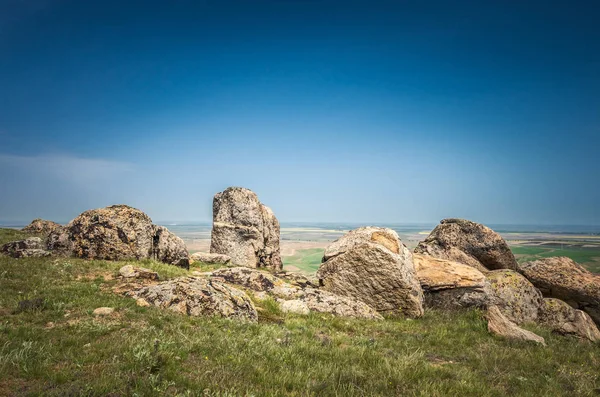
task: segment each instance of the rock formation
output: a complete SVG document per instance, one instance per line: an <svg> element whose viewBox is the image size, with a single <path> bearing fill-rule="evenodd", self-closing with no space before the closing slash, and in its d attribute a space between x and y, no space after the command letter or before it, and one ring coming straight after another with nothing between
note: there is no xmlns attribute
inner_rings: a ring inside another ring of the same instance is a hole
<svg viewBox="0 0 600 397"><path fill-rule="evenodd" d="M29 257L44 257L49 256L52 254L45 250L45 247L40 237L31 237L24 240L13 241L5 244L0 247L0 252L12 257L16 258Z"/></svg>
<svg viewBox="0 0 600 397"><path fill-rule="evenodd" d="M540 308L539 317L539 323L547 326L557 333L565 335L569 335L595 342L600 341L600 332L589 315L581 310L576 310L566 303L560 300L552 298L545 298Z"/></svg>
<svg viewBox="0 0 600 397"><path fill-rule="evenodd" d="M540 290L545 297L549 297L561 299L569 304L573 307L585 311L592 318L597 325L600 325L600 275L596 275L591 273L569 258L563 257L552 257L522 264L519 267L519 271Z"/></svg>
<svg viewBox="0 0 600 397"><path fill-rule="evenodd" d="M471 221L459 219L444 219L439 224L424 241L420 242L414 252L438 258L459 262L473 267L484 272L488 270L505 269L517 270L517 262L508 245L501 236L488 227Z"/></svg>
<svg viewBox="0 0 600 397"><path fill-rule="evenodd" d="M189 269L189 255L183 241L163 227L154 225L149 217L141 211L125 205L115 205L108 207L86 211L71 221L66 227L52 232L48 238L48 248L60 254L71 255L81 258L111 260L144 259L149 258Z"/></svg>
<svg viewBox="0 0 600 397"><path fill-rule="evenodd" d="M382 317L375 310L363 302L349 297L339 296L330 292L308 286L303 282L295 278L295 282L289 282L272 274L255 269L251 269L243 267L223 268L206 274L216 280L253 291L257 297L261 299L271 297L275 299L280 305L282 310L302 314L309 312L329 313L337 316L380 320Z"/></svg>
<svg viewBox="0 0 600 397"><path fill-rule="evenodd" d="M530 341L541 344L545 346L545 339L530 331L521 328L513 322L506 318L497 306L490 306L486 314L486 318L488 322L488 331L493 334L501 336L506 338L526 341Z"/></svg>
<svg viewBox="0 0 600 397"><path fill-rule="evenodd" d="M497 270L488 273L487 276L491 291L491 303L497 306L500 311L511 321L519 325L526 323L537 322L539 309L542 303L542 295L527 279L517 272L510 270Z"/></svg>
<svg viewBox="0 0 600 397"><path fill-rule="evenodd" d="M150 304L158 307L193 316L217 316L255 322L258 320L258 314L251 300L243 291L226 285L215 280L198 277L183 277L144 287L129 294L138 301L140 306L145 306L141 299Z"/></svg>
<svg viewBox="0 0 600 397"><path fill-rule="evenodd" d="M34 220L21 231L28 233L41 235L47 237L51 233L57 230L62 229L62 226L52 221L44 220L39 218Z"/></svg>
<svg viewBox="0 0 600 397"><path fill-rule="evenodd" d="M216 194L213 201L213 226L211 236L211 253L227 255L231 258L231 262L239 266L276 269L281 269L282 265L279 242L280 232L279 222L271 210L260 202L256 194L248 189L236 187L230 187L224 191Z"/></svg>
<svg viewBox="0 0 600 397"><path fill-rule="evenodd" d="M472 267L459 263L418 254L414 254L413 258L417 276L425 295L425 306L442 309L451 308L466 308L470 307L483 308L487 307L489 296L489 286L483 273Z"/></svg>
<svg viewBox="0 0 600 397"><path fill-rule="evenodd" d="M350 297L362 301L382 313L391 313L402 314L412 317L420 317L423 313L423 292L416 275L411 252L401 242L396 232L390 229L373 227L364 227L351 231L331 244L325 251L323 262L317 273L317 277L324 289L337 295Z"/></svg>

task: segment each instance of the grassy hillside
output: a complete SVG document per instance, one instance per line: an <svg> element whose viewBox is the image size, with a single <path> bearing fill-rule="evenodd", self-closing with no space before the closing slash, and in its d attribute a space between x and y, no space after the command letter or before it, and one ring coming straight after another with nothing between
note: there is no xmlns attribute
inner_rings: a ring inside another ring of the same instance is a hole
<svg viewBox="0 0 600 397"><path fill-rule="evenodd" d="M323 256L324 250L323 248L312 248L310 249L302 249L296 250L293 256L284 256L283 258L284 268L305 273L315 273L319 267Z"/></svg>
<svg viewBox="0 0 600 397"><path fill-rule="evenodd" d="M550 396L597 395L600 390L600 346L554 335L539 327L531 328L546 338L549 347L507 341L488 334L480 313L474 311L447 313L431 311L419 320L395 318L379 322L347 319L315 314L305 316L282 314L274 300L261 304L259 324L248 324L216 318L193 318L157 309L138 307L134 300L113 294L109 288L117 282L112 277L124 263L67 259L14 259L0 256L0 395L95 396L163 395L194 396L334 395L339 396L401 395L406 396L519 396L546 395ZM187 270L147 261L139 264L157 270L163 279L188 274ZM104 305L117 310L109 317L94 317L91 311ZM43 298L40 305L19 310L19 301Z"/></svg>

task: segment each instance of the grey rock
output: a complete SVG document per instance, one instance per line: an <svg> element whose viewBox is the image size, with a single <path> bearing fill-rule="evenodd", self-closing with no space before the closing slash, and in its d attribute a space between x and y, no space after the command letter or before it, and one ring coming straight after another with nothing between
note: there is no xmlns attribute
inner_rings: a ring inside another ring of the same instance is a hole
<svg viewBox="0 0 600 397"><path fill-rule="evenodd" d="M0 251L6 255L16 258L31 257L46 257L51 255L51 253L45 250L45 247L40 237L31 237L26 239L22 240L15 241L7 243L0 247Z"/></svg>
<svg viewBox="0 0 600 397"><path fill-rule="evenodd" d="M137 300L142 299L151 305L192 316L216 316L254 322L258 320L257 312L252 302L245 292L212 279L197 277L181 277L142 288L128 293Z"/></svg>
<svg viewBox="0 0 600 397"><path fill-rule="evenodd" d="M236 187L230 187L224 191L216 194L213 201L213 226L211 236L211 245L210 252L230 256L232 263L239 266L253 267L263 267L277 270L282 268L279 243L280 231L279 222L270 209L261 203L255 193L248 189Z"/></svg>

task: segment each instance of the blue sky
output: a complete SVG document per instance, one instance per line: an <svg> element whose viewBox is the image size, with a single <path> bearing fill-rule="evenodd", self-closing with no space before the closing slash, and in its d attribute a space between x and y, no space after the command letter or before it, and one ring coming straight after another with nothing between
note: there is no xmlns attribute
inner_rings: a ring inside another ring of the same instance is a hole
<svg viewBox="0 0 600 397"><path fill-rule="evenodd" d="M36 217L67 221L86 209L121 203L137 206L156 220L210 221L212 196L230 185L253 189L282 221L328 221L369 223L436 222L445 217L462 217L486 223L555 224L600 224L600 32L598 2L446 1L414 2L392 1L120 1L0 0L0 220L24 222Z"/></svg>

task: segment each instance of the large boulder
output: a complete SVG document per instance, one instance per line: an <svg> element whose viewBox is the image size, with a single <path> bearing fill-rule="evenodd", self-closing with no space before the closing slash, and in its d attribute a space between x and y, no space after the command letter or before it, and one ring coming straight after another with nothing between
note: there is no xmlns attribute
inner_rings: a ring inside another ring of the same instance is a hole
<svg viewBox="0 0 600 397"><path fill-rule="evenodd" d="M260 203L256 194L248 189L237 187L230 187L224 191L216 194L213 200L213 226L211 236L211 253L222 254L231 257L231 262L239 266L254 267L262 267L274 269L282 269L282 264L280 253L280 226L271 209Z"/></svg>
<svg viewBox="0 0 600 397"><path fill-rule="evenodd" d="M482 308L487 307L489 296L489 286L483 273L472 267L459 263L414 253L413 258L417 276L425 295L425 306L444 309L449 308L467 308L471 307Z"/></svg>
<svg viewBox="0 0 600 397"><path fill-rule="evenodd" d="M61 230L63 226L59 224L52 221L45 220L38 218L33 220L30 224L23 228L22 231L28 233L41 235L45 237L54 231Z"/></svg>
<svg viewBox="0 0 600 397"><path fill-rule="evenodd" d="M490 287L490 303L497 306L500 311L511 321L519 325L526 323L532 323L537 321L538 317L539 309L542 303L542 295L539 290L532 285L527 279L517 272L510 270L496 270L488 273L487 277Z"/></svg>
<svg viewBox="0 0 600 397"><path fill-rule="evenodd" d="M56 252L81 258L109 260L152 259L186 268L189 268L189 254L183 241L165 228L153 224L149 216L137 209L124 205L114 205L105 208L89 210L81 214L70 222L64 229L52 232L48 238L48 248Z"/></svg>
<svg viewBox="0 0 600 397"><path fill-rule="evenodd" d="M471 221L459 219L443 219L425 240L419 243L414 252L421 254L458 262L471 266L484 272L488 270L505 269L517 270L517 262L508 245L503 238L491 229L483 225Z"/></svg>
<svg viewBox="0 0 600 397"><path fill-rule="evenodd" d="M488 331L493 334L510 339L534 342L545 346L545 342L544 338L532 332L519 327L518 325L508 319L497 306L492 305L488 309L485 316L488 322Z"/></svg>
<svg viewBox="0 0 600 397"><path fill-rule="evenodd" d="M550 297L560 299L566 302L575 308L585 311L594 321L598 325L600 325L600 275L596 275L591 273L569 258L563 257L550 257L519 265L519 271L542 292L545 297Z"/></svg>
<svg viewBox="0 0 600 397"><path fill-rule="evenodd" d="M323 288L337 295L350 297L361 301L372 307L380 313L403 314L412 317L420 317L423 313L423 292L417 278L411 252L401 242L396 232L390 229L373 227L364 227L352 231L338 239L325 250L324 261L318 271L317 276Z"/></svg>
<svg viewBox="0 0 600 397"><path fill-rule="evenodd" d="M46 257L51 255L50 252L45 250L45 246L40 237L31 237L26 239L10 242L5 244L0 247L0 252L15 258L30 257Z"/></svg>
<svg viewBox="0 0 600 397"><path fill-rule="evenodd" d="M198 277L183 277L148 286L135 291L130 292L129 295L137 300L141 306L145 306L144 301L151 305L192 316L216 316L256 322L258 318L258 314L251 300L245 292L222 283L215 280Z"/></svg>
<svg viewBox="0 0 600 397"><path fill-rule="evenodd" d="M296 278L284 279L263 271L241 267L219 269L209 273L211 278L253 291L260 298L272 297L279 303L283 311L305 314L309 312L328 313L337 316L378 320L383 318L373 309L363 302L349 297L339 296L330 292L308 286L310 283L305 283Z"/></svg>
<svg viewBox="0 0 600 397"><path fill-rule="evenodd" d="M582 339L586 339L595 342L600 341L600 332L589 315L581 310L576 310L566 303L560 300L553 298L545 298L540 308L539 319L539 323L546 325L552 329L557 333L565 335L571 335Z"/></svg>

